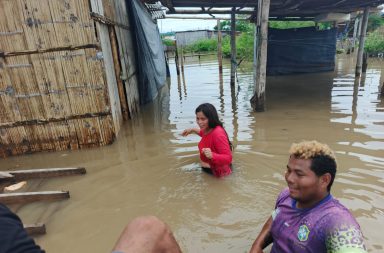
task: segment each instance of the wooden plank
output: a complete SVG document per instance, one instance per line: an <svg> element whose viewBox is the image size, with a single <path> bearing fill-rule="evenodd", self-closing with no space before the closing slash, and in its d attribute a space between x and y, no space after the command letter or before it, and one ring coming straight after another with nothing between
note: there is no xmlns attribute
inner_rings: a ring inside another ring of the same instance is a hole
<svg viewBox="0 0 384 253"><path fill-rule="evenodd" d="M109 30L111 45L112 54L117 83L121 109L123 117L124 120L128 120L129 116L129 112L128 107L126 96L126 92L124 88L123 82L120 77L121 75L121 68L119 56L118 47L116 39L115 31L113 27L110 27Z"/></svg>
<svg viewBox="0 0 384 253"><path fill-rule="evenodd" d="M0 176L3 173L7 173L11 175L14 179L18 181L22 180L38 178L43 178L60 177L64 176L81 175L86 174L86 169L83 167L79 167L77 168L58 168L36 169L22 170L6 171L0 172Z"/></svg>
<svg viewBox="0 0 384 253"><path fill-rule="evenodd" d="M40 235L46 234L46 229L45 224L41 223L36 223L34 224L23 224L24 228L28 234L29 235L31 236Z"/></svg>
<svg viewBox="0 0 384 253"><path fill-rule="evenodd" d="M35 192L17 193L4 193L0 194L0 203L7 205L12 204L22 204L35 202L40 201L53 201L57 200L68 199L70 196L68 191L43 191L39 192Z"/></svg>
<svg viewBox="0 0 384 253"><path fill-rule="evenodd" d="M255 33L255 50L254 50L256 58L255 60L254 71L255 93L251 99L251 103L253 110L261 112L265 110L265 98L266 76L267 50L268 36L268 22L269 16L270 0L262 0L262 4L260 0L259 2L260 6L258 16Z"/></svg>
<svg viewBox="0 0 384 253"><path fill-rule="evenodd" d="M115 72L113 63L113 59L110 40L109 35L108 26L98 23L97 22L97 27L103 53L104 67L105 72L109 98L110 106L114 124L114 128L116 135L118 134L122 123L123 122L119 96Z"/></svg>

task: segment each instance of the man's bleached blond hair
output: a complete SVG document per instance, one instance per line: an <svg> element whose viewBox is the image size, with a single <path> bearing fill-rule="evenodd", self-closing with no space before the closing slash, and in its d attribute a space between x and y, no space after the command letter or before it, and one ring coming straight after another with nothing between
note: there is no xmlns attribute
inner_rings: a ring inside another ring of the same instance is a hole
<svg viewBox="0 0 384 253"><path fill-rule="evenodd" d="M311 159L318 156L327 156L332 159L336 160L334 153L328 145L319 142L315 140L311 140L313 141L303 141L299 143L293 143L289 151L290 155L301 159Z"/></svg>

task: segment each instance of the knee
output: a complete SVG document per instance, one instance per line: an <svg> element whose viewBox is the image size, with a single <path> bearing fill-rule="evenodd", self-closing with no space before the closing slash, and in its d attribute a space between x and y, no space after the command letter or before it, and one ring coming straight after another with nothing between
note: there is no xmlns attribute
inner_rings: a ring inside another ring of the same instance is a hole
<svg viewBox="0 0 384 253"><path fill-rule="evenodd" d="M158 218L154 216L140 216L131 221L126 227L126 230L131 231L133 230L137 233L147 233L145 234L151 233L151 234L160 236L161 235L169 232L169 229L167 225L162 221Z"/></svg>

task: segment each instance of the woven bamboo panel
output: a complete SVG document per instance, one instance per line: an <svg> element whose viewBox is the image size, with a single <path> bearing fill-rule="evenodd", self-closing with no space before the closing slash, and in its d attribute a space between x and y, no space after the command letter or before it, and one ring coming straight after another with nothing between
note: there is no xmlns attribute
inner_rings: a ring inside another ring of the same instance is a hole
<svg viewBox="0 0 384 253"><path fill-rule="evenodd" d="M10 57L0 60L0 92L0 104L4 109L0 114L0 123L8 123L20 121L38 120L67 117L74 115L90 114L109 111L109 104L106 84L103 75L104 68L102 60L97 59L97 49L82 49L73 51L64 51L23 56L16 56Z"/></svg>
<svg viewBox="0 0 384 253"><path fill-rule="evenodd" d="M84 48L85 45L98 45L98 40L94 22L90 16L89 0L0 0L0 51L6 52L6 57L0 59L0 157L36 152L45 150L52 151L104 145L112 143L115 137L115 131L111 111L110 101L103 56L97 46ZM113 9L108 7L106 12L113 16ZM76 47L76 49L69 49L64 47Z"/></svg>
<svg viewBox="0 0 384 253"><path fill-rule="evenodd" d="M82 45L96 43L97 39L94 30L94 23L89 14L89 5L88 1L70 0L0 0L0 51L11 52L23 50L31 50L53 48L67 46Z"/></svg>
<svg viewBox="0 0 384 253"><path fill-rule="evenodd" d="M102 0L102 3L104 12L104 16L112 20L116 20L115 13L114 4L115 0Z"/></svg>
<svg viewBox="0 0 384 253"><path fill-rule="evenodd" d="M113 122L111 116L106 116L102 117L70 120L61 122L54 122L46 124L26 126L15 127L4 129L0 129L0 139L1 143L0 148L0 157L5 157L9 156L42 151L57 151L69 149L73 149L93 147L110 144L114 141L115 137L113 129Z"/></svg>

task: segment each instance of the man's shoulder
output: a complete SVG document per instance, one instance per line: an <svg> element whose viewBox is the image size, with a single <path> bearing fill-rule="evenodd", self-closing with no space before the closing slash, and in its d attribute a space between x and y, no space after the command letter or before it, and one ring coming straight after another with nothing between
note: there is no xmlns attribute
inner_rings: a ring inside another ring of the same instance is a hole
<svg viewBox="0 0 384 253"><path fill-rule="evenodd" d="M348 225L358 226L357 222L352 214L350 210L337 200L338 199L331 198L331 199L322 205L319 206L316 210L316 215L319 215L319 219L322 224L327 227L328 227L339 226L337 227Z"/></svg>

